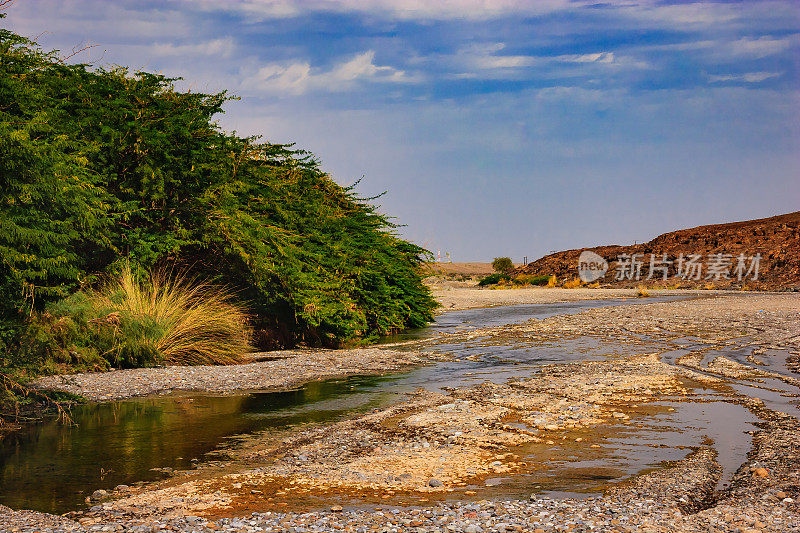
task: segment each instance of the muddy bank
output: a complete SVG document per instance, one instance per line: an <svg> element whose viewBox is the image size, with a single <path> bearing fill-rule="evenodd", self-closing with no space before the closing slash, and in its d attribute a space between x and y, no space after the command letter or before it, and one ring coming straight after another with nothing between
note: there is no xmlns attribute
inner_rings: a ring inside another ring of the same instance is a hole
<svg viewBox="0 0 800 533"><path fill-rule="evenodd" d="M121 489L112 498L75 517L82 527L117 527L137 532L139 527L162 524L189 531L198 526L230 531L240 530L244 523L255 531L283 530L323 523L323 531L339 527L387 527L387 523L400 529L457 527L451 531L553 531L558 529L676 531L790 531L799 526L796 499L800 496L798 484L799 444L797 419L766 410L754 402L750 406L764 421L748 460L737 471L730 489L719 492L716 487L722 470L710 445L687 450L687 456L673 465L610 488L604 497L585 500L532 497L530 502L515 500L491 502L482 499L495 478L509 477L538 466L545 466L548 453L569 441L576 452L590 454L606 445L594 438L593 428L635 424L643 406L663 397L681 397L690 394L686 379L715 380L663 363L655 356L627 357L604 362L544 366L538 376L506 385L487 385L437 394L422 391L404 404L322 428L302 430L288 434L254 436L228 452L228 458L194 472L185 472L161 484ZM516 453L522 445L540 447L545 465L533 465Z"/></svg>

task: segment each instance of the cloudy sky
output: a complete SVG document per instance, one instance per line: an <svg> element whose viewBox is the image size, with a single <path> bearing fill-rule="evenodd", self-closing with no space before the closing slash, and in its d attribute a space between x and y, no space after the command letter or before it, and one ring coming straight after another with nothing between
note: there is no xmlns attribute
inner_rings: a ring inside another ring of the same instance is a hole
<svg viewBox="0 0 800 533"><path fill-rule="evenodd" d="M205 92L228 90L242 99L228 104L221 127L312 150L338 182L347 185L364 176L358 190L366 196L388 191L378 202L401 225L404 236L457 261L486 260L499 255L533 259L552 250L611 243L627 244L678 228L770 216L800 209L800 4L794 0L713 2L534 0L275 0L15 0L2 24L66 55L87 45L95 45L71 59L101 65L116 64L183 77L180 87Z"/></svg>

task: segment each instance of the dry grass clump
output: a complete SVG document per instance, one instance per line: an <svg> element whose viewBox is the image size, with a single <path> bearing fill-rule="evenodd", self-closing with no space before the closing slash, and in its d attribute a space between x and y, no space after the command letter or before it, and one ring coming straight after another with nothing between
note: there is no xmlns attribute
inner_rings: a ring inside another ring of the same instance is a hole
<svg viewBox="0 0 800 533"><path fill-rule="evenodd" d="M111 347L103 355L108 359L113 358L127 366L144 366L150 364L228 364L238 362L242 354L250 350L250 330L244 308L232 302L231 294L223 288L188 278L182 274L175 275L165 270L153 272L144 281L135 275L129 266L124 266L118 277L101 289L90 295L90 300L96 309L101 312L94 322L111 334Z"/></svg>
<svg viewBox="0 0 800 533"><path fill-rule="evenodd" d="M572 289L580 287L582 285L582 281L578 278L576 278L569 281L564 282L563 287L563 288L568 289Z"/></svg>
<svg viewBox="0 0 800 533"><path fill-rule="evenodd" d="M650 294L646 287L642 286L638 286L640 287L637 287L637 291L636 296L640 298L645 298L650 296Z"/></svg>

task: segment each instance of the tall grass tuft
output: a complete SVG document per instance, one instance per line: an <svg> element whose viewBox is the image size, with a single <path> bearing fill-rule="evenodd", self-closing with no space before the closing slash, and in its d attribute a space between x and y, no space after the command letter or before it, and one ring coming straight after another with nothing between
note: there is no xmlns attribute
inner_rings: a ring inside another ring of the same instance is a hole
<svg viewBox="0 0 800 533"><path fill-rule="evenodd" d="M112 345L102 356L122 366L146 366L154 364L183 365L208 364L231 364L239 361L241 356L251 349L248 318L243 308L232 302L231 294L223 288L189 278L182 274L173 274L165 270L152 272L146 279L141 279L126 265L115 279L89 297L93 307L100 312L93 322Z"/></svg>

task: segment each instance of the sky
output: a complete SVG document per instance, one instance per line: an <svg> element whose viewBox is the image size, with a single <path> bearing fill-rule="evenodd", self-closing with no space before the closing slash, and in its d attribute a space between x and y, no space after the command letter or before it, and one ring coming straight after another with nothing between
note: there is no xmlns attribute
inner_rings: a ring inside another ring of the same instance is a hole
<svg viewBox="0 0 800 533"><path fill-rule="evenodd" d="M356 190L363 196L385 195L373 201L399 225L399 234L453 261L487 261L499 256L533 260L553 250L646 241L664 232L699 225L765 217L800 210L800 1L671 2L667 1L473 0L15 0L0 24L30 38L72 60L100 66L119 65L181 77L178 87L207 93L226 90L241 98L228 104L218 123L224 129L310 150L337 182L345 186L361 180Z"/></svg>

